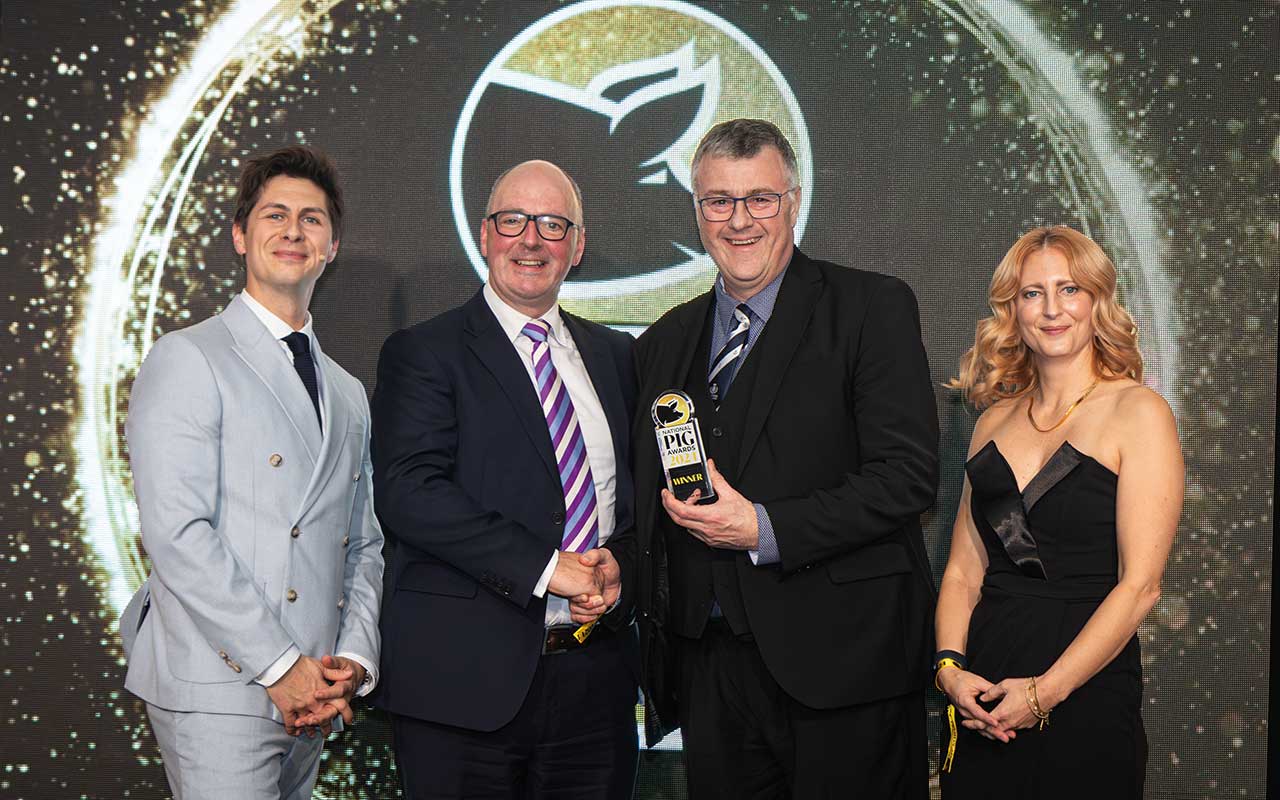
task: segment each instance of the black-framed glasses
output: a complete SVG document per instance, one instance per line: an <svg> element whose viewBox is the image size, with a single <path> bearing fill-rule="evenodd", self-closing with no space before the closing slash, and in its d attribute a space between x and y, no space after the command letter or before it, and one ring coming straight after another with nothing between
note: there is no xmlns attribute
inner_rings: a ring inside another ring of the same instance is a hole
<svg viewBox="0 0 1280 800"><path fill-rule="evenodd" d="M705 221L716 222L726 221L733 217L738 202L742 202L750 216L755 219L767 219L777 216L780 210L782 197L795 191L800 187L793 187L781 193L772 192L758 193L742 197L720 196L711 196L698 199L697 204Z"/></svg>
<svg viewBox="0 0 1280 800"><path fill-rule="evenodd" d="M542 239L550 241L559 241L564 239L571 228L578 227L577 224L562 216L551 214L531 215L515 210L501 210L485 217L494 223L495 230L501 235L507 237L517 237L523 234L530 219L534 220L536 230Z"/></svg>

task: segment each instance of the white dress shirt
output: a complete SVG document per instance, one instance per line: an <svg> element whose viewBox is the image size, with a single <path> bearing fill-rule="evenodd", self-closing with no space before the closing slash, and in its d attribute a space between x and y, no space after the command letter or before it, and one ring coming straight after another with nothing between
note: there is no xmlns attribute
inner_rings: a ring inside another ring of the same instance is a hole
<svg viewBox="0 0 1280 800"><path fill-rule="evenodd" d="M276 340L291 367L293 363L293 354L284 338L296 331L291 326L269 310L245 290L242 294L243 300ZM324 414L325 380L319 356L320 347L313 330L311 313L307 312L305 323L300 331L308 337L317 380L318 396L322 429L327 433L328 426ZM289 649L253 680L264 686L270 686L284 676L302 654L295 645L291 645ZM363 696L372 691L377 681L377 669L359 654L343 652L336 655L348 658L362 665L367 673L366 681L357 690L357 696Z"/></svg>
<svg viewBox="0 0 1280 800"><path fill-rule="evenodd" d="M578 349L556 305L539 318L551 327L547 341L552 362L568 392L582 433L595 488L599 522L599 545L603 545L612 533L615 525L616 469L612 436L604 410ZM537 388L532 361L533 341L522 334L522 327L532 319L507 305L487 283L483 290L485 300L520 356L532 385ZM546 622L547 626L571 623L568 599L552 595L547 598ZM550 560L533 592L536 597L544 597L558 560L558 553L553 551Z"/></svg>

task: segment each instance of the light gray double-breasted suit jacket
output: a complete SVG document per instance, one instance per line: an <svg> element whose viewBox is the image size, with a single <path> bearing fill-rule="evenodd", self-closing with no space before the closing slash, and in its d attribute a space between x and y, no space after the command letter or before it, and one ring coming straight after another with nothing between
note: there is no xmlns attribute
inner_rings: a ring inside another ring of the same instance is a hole
<svg viewBox="0 0 1280 800"><path fill-rule="evenodd" d="M126 428L144 547L154 567L120 618L120 631L129 662L125 688L149 703L169 710L243 714L282 719L263 688L253 680L293 646L309 657L350 652L378 665L383 536L372 511L368 402L362 385L313 345L313 353L323 375L325 428L322 436L309 395L281 347L241 297L236 297L220 315L160 338L149 353L133 385Z"/></svg>

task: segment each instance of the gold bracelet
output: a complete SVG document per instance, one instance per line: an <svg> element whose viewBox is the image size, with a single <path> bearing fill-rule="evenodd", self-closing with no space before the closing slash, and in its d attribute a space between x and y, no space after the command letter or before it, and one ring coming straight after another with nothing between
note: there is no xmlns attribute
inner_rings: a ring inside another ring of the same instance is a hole
<svg viewBox="0 0 1280 800"><path fill-rule="evenodd" d="M1035 677L1033 675L1026 685L1024 691L1026 701L1032 713L1040 721L1039 728L1042 731L1047 724L1049 716L1049 712L1043 710L1039 704Z"/></svg>
<svg viewBox="0 0 1280 800"><path fill-rule="evenodd" d="M935 679L934 684L936 689L940 692L946 693L941 687L938 678L942 670L948 668L953 668L962 669L961 665L957 660L950 658L943 658L938 661L937 670L935 674Z"/></svg>

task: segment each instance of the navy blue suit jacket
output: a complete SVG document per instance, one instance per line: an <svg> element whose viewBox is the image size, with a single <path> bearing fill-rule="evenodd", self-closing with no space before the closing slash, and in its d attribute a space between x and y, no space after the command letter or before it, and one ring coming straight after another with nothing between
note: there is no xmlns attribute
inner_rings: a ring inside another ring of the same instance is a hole
<svg viewBox="0 0 1280 800"><path fill-rule="evenodd" d="M516 715L527 693L541 652L546 601L531 594L564 532L565 506L548 427L526 368L479 292L463 306L390 336L381 350L372 409L375 508L388 540L388 582L381 615L383 645L380 680L373 702L394 713L474 730L496 730ZM623 534L633 525L634 500L628 439L636 389L631 337L561 311L609 420L617 472L614 533ZM619 607L602 619L626 640L628 666L638 675L638 651L627 608Z"/></svg>

